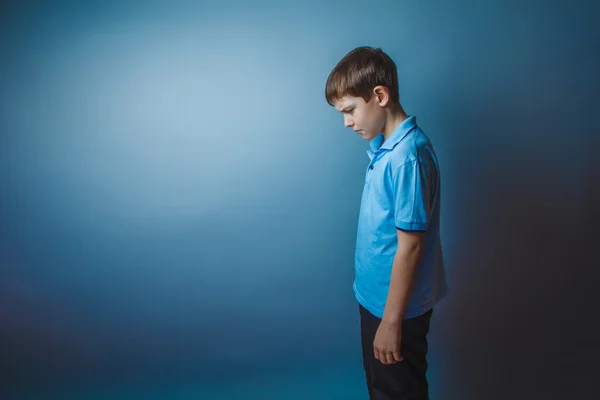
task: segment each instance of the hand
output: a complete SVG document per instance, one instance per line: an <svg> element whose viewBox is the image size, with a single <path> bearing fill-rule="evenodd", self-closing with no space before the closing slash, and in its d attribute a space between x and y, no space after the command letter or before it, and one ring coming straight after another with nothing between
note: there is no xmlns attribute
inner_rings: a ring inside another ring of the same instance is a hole
<svg viewBox="0 0 600 400"><path fill-rule="evenodd" d="M382 320L377 330L373 344L375 358L383 364L393 364L403 360L403 358L400 354L400 347L402 332L401 323L392 323Z"/></svg>

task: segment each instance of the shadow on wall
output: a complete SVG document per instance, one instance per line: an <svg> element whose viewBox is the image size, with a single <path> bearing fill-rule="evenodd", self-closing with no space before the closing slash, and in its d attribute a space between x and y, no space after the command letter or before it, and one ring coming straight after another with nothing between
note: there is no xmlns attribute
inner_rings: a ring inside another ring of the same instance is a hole
<svg viewBox="0 0 600 400"><path fill-rule="evenodd" d="M586 243L586 221L600 199L597 189L590 190L590 182L600 182L598 174L590 170L584 154L579 159L565 158L564 154L579 153L589 129L573 130L572 121L557 123L521 109L508 110L510 124L499 121L495 113L480 109L453 122L450 131L465 134L459 139L464 145L464 157L457 169L461 186L459 214L466 217L457 230L461 232L462 239L449 262L451 266L451 290L447 312L438 314L437 326L445 328L439 339L451 347L442 350L449 365L442 378L436 398L457 399L518 399L541 398L548 399L581 398L592 392L593 376L597 376L600 347L598 331L590 320L591 306L600 300L595 282L600 279L600 269L591 267L592 258ZM560 137L566 132L580 137L569 140Z"/></svg>

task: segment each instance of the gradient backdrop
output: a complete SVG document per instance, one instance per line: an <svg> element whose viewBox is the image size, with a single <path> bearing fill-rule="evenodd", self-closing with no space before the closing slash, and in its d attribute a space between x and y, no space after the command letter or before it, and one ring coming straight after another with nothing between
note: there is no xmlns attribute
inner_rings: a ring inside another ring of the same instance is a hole
<svg viewBox="0 0 600 400"><path fill-rule="evenodd" d="M600 199L594 149L600 130L598 2L518 1L224 1L2 2L0 22L0 399L215 399L318 400L367 399L360 356L358 312L352 293L354 241L362 183L367 162L367 143L342 124L342 116L324 102L324 84L331 69L346 52L359 45L380 46L397 61L402 101L408 113L415 115L437 149L443 173L442 231L451 294L435 310L430 337L430 380L432 399L582 399L594 389L599 373L600 346L596 307L600 299L596 212Z"/></svg>

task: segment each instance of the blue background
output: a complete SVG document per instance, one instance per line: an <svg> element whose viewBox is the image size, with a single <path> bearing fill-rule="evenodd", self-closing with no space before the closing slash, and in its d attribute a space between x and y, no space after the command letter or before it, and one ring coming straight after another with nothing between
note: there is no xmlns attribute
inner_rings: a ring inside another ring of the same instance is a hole
<svg viewBox="0 0 600 400"><path fill-rule="evenodd" d="M600 62L597 2L519 1L389 2L339 1L226 1L190 2L2 2L0 26L0 382L3 399L366 399L359 344L358 309L352 293L354 240L368 144L343 125L342 117L324 101L324 80L343 54L359 45L381 46L398 64L401 102L434 142L443 173L442 233L451 293L435 311L430 336L430 382L432 399L478 399L581 398L595 386L600 348L593 307L599 301L596 209L600 199L595 149L600 131Z"/></svg>

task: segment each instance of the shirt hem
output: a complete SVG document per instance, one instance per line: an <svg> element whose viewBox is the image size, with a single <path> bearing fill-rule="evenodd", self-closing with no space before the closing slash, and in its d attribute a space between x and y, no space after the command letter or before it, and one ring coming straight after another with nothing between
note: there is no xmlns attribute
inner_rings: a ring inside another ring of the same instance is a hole
<svg viewBox="0 0 600 400"><path fill-rule="evenodd" d="M432 300L425 303L416 308L407 309L403 318L404 319L408 319L416 317L423 314L427 312L431 309L440 301L446 296L448 290L444 290L443 292L439 294L435 300ZM356 288L356 285L352 285L354 286L353 290L354 290L356 300L368 311L379 319L383 318L383 310L376 307L371 304L364 299L360 294Z"/></svg>

